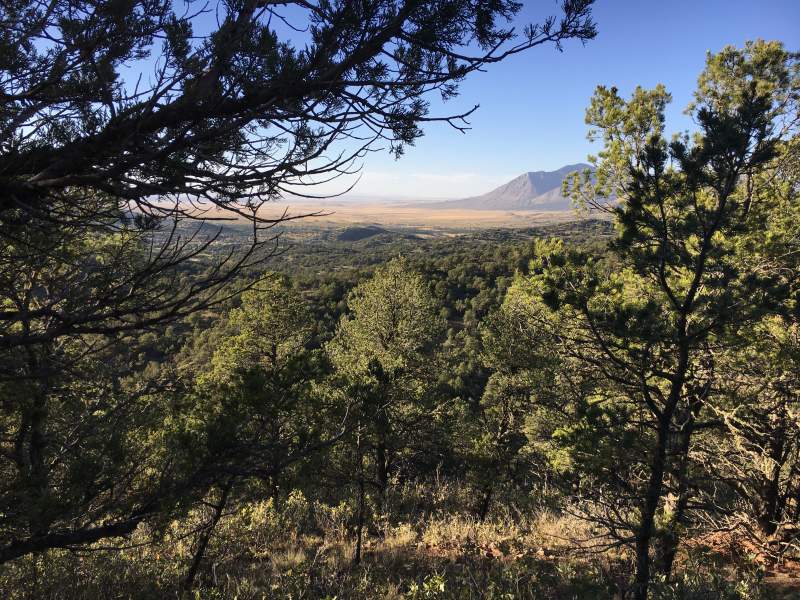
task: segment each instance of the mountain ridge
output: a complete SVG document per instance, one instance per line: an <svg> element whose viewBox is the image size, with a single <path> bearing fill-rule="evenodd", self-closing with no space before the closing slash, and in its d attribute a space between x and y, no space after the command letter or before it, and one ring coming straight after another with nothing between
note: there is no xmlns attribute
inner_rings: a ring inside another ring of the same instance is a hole
<svg viewBox="0 0 800 600"><path fill-rule="evenodd" d="M504 210L527 210L560 211L573 209L571 201L561 195L561 186L565 177L575 171L581 171L592 167L585 163L574 163L560 168L554 171L533 171L525 173L498 187L484 194L455 200L451 200L426 204L426 208L441 209Z"/></svg>

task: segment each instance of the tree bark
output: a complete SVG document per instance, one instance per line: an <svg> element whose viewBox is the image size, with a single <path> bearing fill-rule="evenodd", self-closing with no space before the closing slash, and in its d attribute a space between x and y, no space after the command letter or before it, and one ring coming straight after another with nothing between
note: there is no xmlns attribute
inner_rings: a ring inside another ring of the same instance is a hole
<svg viewBox="0 0 800 600"><path fill-rule="evenodd" d="M125 536L133 532L141 521L145 518L150 511L143 512L123 521L75 531L52 532L45 535L41 535L19 540L13 540L0 549L0 564L33 553L55 548L65 548L92 543L105 538Z"/></svg>
<svg viewBox="0 0 800 600"><path fill-rule="evenodd" d="M479 519L483 523L488 515L489 509L491 505L491 501L493 493L493 486L488 486L484 491L483 499L479 508Z"/></svg>
<svg viewBox="0 0 800 600"><path fill-rule="evenodd" d="M667 417L663 413L659 421L658 436L651 460L650 469L650 476L647 487L636 538L636 570L634 582L633 593L635 600L647 600L650 577L651 560L650 555L650 547L653 534L655 517L661 497L666 460L666 447L669 431L671 416Z"/></svg>
<svg viewBox="0 0 800 600"><path fill-rule="evenodd" d="M677 471L676 475L677 487L677 497L670 520L665 527L665 531L662 539L661 560L662 571L668 580L670 578L680 539L679 528L683 522L690 497L689 472L689 454L693 434L705 401L710 389L710 384L705 387L703 391L692 399L679 435L679 444L676 450Z"/></svg>
<svg viewBox="0 0 800 600"><path fill-rule="evenodd" d="M356 546L353 559L353 565L356 566L360 565L362 558L362 544L366 505L365 498L366 491L365 488L364 463L364 454L362 446L362 436L361 425L359 424L356 443L358 464L358 502L356 532Z"/></svg>
<svg viewBox="0 0 800 600"><path fill-rule="evenodd" d="M386 412L387 408L383 407L378 412L376 416L376 432L377 442L375 446L376 468L376 476L378 487L378 496L377 500L379 510L382 509L383 503L389 482L390 452L388 441L390 426L389 418Z"/></svg>
<svg viewBox="0 0 800 600"><path fill-rule="evenodd" d="M215 506L211 521L202 534L193 558L192 563L183 583L183 590L188 591L194 587L195 580L211 537L216 526L221 518L229 497L233 484L232 478L223 487L219 502Z"/></svg>
<svg viewBox="0 0 800 600"><path fill-rule="evenodd" d="M768 477L763 480L759 496L759 513L757 517L758 526L765 536L770 536L775 533L780 517L781 510L780 477L784 459L785 439L785 427L781 427L772 432L767 441L770 448L769 457L772 463L772 469Z"/></svg>
<svg viewBox="0 0 800 600"><path fill-rule="evenodd" d="M689 460L688 454L694 426L694 416L684 425L684 429L681 433L677 459L678 464L676 477L677 485L677 499L672 509L672 515L665 527L661 542L661 569L666 578L670 578L680 539L679 528L683 522L689 498L688 464Z"/></svg>

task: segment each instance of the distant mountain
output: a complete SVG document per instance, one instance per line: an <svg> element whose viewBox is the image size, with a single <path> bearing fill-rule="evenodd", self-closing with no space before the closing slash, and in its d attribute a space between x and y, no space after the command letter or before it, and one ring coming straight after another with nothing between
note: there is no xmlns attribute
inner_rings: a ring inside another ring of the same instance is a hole
<svg viewBox="0 0 800 600"><path fill-rule="evenodd" d="M582 171L591 165L580 163L565 166L555 171L538 171L526 173L483 195L462 199L426 204L426 208L451 209L496 210L504 211L521 210L560 211L572 209L572 202L561 195L561 186L565 177L575 171Z"/></svg>

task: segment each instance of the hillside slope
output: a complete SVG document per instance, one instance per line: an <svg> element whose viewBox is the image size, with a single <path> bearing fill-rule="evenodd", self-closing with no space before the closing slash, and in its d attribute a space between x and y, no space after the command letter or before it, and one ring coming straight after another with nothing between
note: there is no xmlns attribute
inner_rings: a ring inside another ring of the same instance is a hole
<svg viewBox="0 0 800 600"><path fill-rule="evenodd" d="M542 171L528 172L485 194L463 199L426 204L427 208L442 209L503 210L534 210L551 211L572 210L572 202L561 195L561 188L564 178L572 172L590 168L588 164L579 163L565 166L555 171Z"/></svg>

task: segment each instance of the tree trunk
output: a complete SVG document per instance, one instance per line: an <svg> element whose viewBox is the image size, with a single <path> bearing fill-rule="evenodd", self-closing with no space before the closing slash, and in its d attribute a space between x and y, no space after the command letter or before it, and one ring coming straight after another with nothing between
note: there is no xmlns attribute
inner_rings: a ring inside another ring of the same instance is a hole
<svg viewBox="0 0 800 600"><path fill-rule="evenodd" d="M87 527L79 530L57 531L52 531L44 535L12 540L4 546L0 547L0 565L23 556L56 548L70 548L78 545L89 544L111 537L119 537L127 535L133 532L141 521L153 512L152 505L138 511L123 521L95 527Z"/></svg>
<svg viewBox="0 0 800 600"><path fill-rule="evenodd" d="M781 510L780 477L784 459L785 439L785 428L781 427L772 432L767 441L770 447L769 457L772 463L772 467L769 477L765 477L759 494L759 513L757 517L758 526L765 536L770 536L775 533L780 517Z"/></svg>
<svg viewBox="0 0 800 600"><path fill-rule="evenodd" d="M353 559L353 565L357 566L361 563L362 557L362 544L363 530L365 518L365 492L364 469L363 455L361 443L361 427L359 426L357 437L357 449L359 469L358 484L358 502L356 532L356 546Z"/></svg>
<svg viewBox="0 0 800 600"><path fill-rule="evenodd" d="M689 440L687 435L682 435L680 454L678 458L677 488L676 499L671 509L670 519L666 524L661 539L661 549L660 553L661 561L661 570L667 579L669 579L680 540L679 535L679 527L683 522L689 498L688 473L688 453L683 453L684 437L687 451Z"/></svg>
<svg viewBox="0 0 800 600"><path fill-rule="evenodd" d="M488 515L489 509L491 505L491 501L493 492L493 486L488 486L484 491L483 499L479 508L479 519L483 523Z"/></svg>
<svg viewBox="0 0 800 600"><path fill-rule="evenodd" d="M22 418L27 430L21 428L21 445L26 447L22 450L21 463L23 480L30 496L30 506L34 507L34 511L30 513L30 532L32 536L45 536L49 530L51 522L47 509L49 490L49 476L46 456L47 452L48 404L51 383L50 378L51 373L49 361L52 349L49 345L44 347L39 355L31 349L28 350L28 367L30 375L35 381L29 406Z"/></svg>
<svg viewBox="0 0 800 600"><path fill-rule="evenodd" d="M376 465L376 477L378 488L377 504L379 512L382 509L386 492L388 488L389 480L390 461L391 459L388 441L390 425L386 409L382 408L376 415L376 432L377 442L375 447Z"/></svg>
<svg viewBox="0 0 800 600"><path fill-rule="evenodd" d="M661 568L664 575L669 581L680 540L679 529L683 522L690 497L689 474L689 453L691 446L691 440L705 399L706 393L693 400L687 414L679 435L679 443L675 453L677 464L676 480L677 484L677 498L672 510L671 518L667 524L662 538L661 559Z"/></svg>
<svg viewBox="0 0 800 600"><path fill-rule="evenodd" d="M376 447L376 457L377 479L379 488L382 496L388 486L388 481L389 477L388 472L388 467L387 450L385 445L381 440Z"/></svg>
<svg viewBox="0 0 800 600"><path fill-rule="evenodd" d="M183 588L186 592L192 589L206 550L214 530L221 517L228 500L233 484L233 480L229 480L223 487L219 502L214 507L214 511L210 522L201 535L200 541L193 557L192 563L183 583Z"/></svg>
<svg viewBox="0 0 800 600"><path fill-rule="evenodd" d="M650 546L653 533L655 517L661 498L666 459L666 446L671 418L671 413L661 415L659 425L657 442L651 458L650 469L650 476L640 517L639 525L636 537L636 570L633 591L635 600L647 600L651 566L650 551Z"/></svg>

